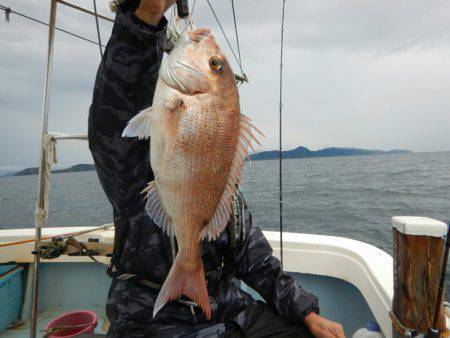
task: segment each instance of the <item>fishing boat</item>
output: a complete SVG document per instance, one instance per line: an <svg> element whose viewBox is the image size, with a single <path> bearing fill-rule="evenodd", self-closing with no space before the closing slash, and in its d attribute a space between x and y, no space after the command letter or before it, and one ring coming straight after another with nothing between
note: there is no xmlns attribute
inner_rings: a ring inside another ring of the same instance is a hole
<svg viewBox="0 0 450 338"><path fill-rule="evenodd" d="M342 323L349 337L358 329L365 326L368 320L377 321L388 337L391 329L391 322L389 318L393 289L393 262L391 256L377 248L368 244L345 238L293 233L284 233L283 244L284 268L296 277L304 287L319 297L323 315ZM105 273L109 260L108 254L112 252L114 232L112 227L98 229L90 227L62 228L43 228L42 237L64 234L74 234L88 230L93 231L73 237L89 250L83 252L74 246L69 246L64 249L65 253L53 259L42 260L40 267L40 297L37 330L42 334L45 325L54 317L62 313L77 309L86 309L96 311L100 320L96 332L105 334L107 327L107 323L104 311L110 280ZM20 319L19 325L5 331L0 337L25 337L29 335L29 324L32 305L33 281L34 243L29 243L9 247L1 252L1 263L13 262L2 275L1 282L7 286L7 293L2 295L0 316L3 329L16 319ZM0 243L24 241L34 236L34 229L0 230ZM264 232L277 255L279 255L279 232ZM87 251L95 253L96 263L87 255ZM43 242L52 248L54 243L49 239ZM0 292L6 292L4 286ZM253 290L254 297L259 297Z"/></svg>
<svg viewBox="0 0 450 338"><path fill-rule="evenodd" d="M418 329L403 324L411 319L405 306L419 309L438 309L436 317L425 312L430 327L435 327L435 317L448 323L450 318L443 313L442 288L438 287L445 260L447 224L426 217L393 217L394 252L393 256L369 244L348 238L285 232L264 231L265 235L272 247L276 256L282 258L284 269L298 280L300 284L319 297L322 315L343 325L347 336L351 336L370 321L378 324L384 337L400 336L413 336ZM105 306L110 280L106 273L114 243L114 229L112 223L96 227L45 227L48 211L48 196L50 184L51 167L54 162L56 142L72 139L86 140L86 135L71 135L49 132L47 127L57 3L69 6L98 17L103 17L97 13L61 0L52 0L51 5L43 115L42 141L35 228L13 229L0 230L0 337L42 337L48 333L45 328L50 321L64 313L81 309L94 311L99 321L94 333L105 336L109 325L105 313ZM407 303L401 291L417 285L426 287L427 295L410 293ZM428 271L425 276L410 276L403 279L412 263L418 271ZM433 250L423 251L417 260L413 255L423 243L433 243ZM258 294L243 282L239 282L242 288L258 299L262 299Z"/></svg>
<svg viewBox="0 0 450 338"><path fill-rule="evenodd" d="M321 306L321 313L328 318L342 323L348 336L371 321L377 322L386 337L392 337L392 325L390 317L394 287L393 268L393 258L385 252L369 244L351 239L339 237L285 232L283 238L284 269L291 274L306 288L319 297ZM99 227L62 227L46 228L42 230L42 246L47 248L48 259L42 259L40 263L39 301L37 327L38 336L42 335L45 325L53 318L63 313L77 309L85 309L95 311L99 319L99 324L95 331L105 335L108 325L104 310L110 279L105 275L114 241L114 233L112 224ZM0 328L4 330L0 337L28 337L30 333L30 323L33 298L34 254L34 243L28 240L34 236L35 230L30 228L0 230L0 243L27 242L20 245L15 245L0 249L0 263L4 264L0 273L0 300ZM406 223L432 230L436 228L447 229L444 223L427 218L413 217L394 218L394 224ZM279 232L264 232L274 250L275 255L280 256ZM68 238L73 239L60 251L55 249ZM256 297L261 297L242 282L242 287Z"/></svg>

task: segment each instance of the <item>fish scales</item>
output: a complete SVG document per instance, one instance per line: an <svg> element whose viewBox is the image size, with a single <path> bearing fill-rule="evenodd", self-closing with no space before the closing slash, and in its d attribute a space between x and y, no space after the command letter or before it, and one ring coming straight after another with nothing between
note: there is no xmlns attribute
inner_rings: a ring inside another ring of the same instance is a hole
<svg viewBox="0 0 450 338"><path fill-rule="evenodd" d="M135 116L128 124L122 135L130 137L150 138L150 159L155 178L145 190L147 199L146 211L156 224L170 235L176 237L179 249L176 258L160 291L154 307L154 316L168 302L184 295L198 303L209 320L211 310L204 272L199 251L199 243L203 238L214 239L223 231L231 215L231 199L240 176L243 163L253 142L258 143L253 132L259 132L245 115L240 112L238 91L230 65L208 29L199 29L193 32L185 32L168 57L162 63L152 106Z"/></svg>

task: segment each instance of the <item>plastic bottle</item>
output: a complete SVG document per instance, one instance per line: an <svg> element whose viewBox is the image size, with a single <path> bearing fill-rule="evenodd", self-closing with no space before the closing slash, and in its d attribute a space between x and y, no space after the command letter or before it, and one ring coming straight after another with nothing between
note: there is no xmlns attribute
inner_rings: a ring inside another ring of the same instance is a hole
<svg viewBox="0 0 450 338"><path fill-rule="evenodd" d="M369 320L367 323L365 328L358 329L353 335L353 338L383 338L385 337L381 330L379 326L376 322Z"/></svg>

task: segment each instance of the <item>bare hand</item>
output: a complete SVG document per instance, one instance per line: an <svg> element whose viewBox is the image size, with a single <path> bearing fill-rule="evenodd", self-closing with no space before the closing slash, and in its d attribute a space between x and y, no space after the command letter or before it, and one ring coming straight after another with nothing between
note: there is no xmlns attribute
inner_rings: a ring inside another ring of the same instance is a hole
<svg viewBox="0 0 450 338"><path fill-rule="evenodd" d="M304 318L304 322L307 327L311 333L317 338L345 338L344 330L341 324L333 322L325 318L320 316L315 313L311 313Z"/></svg>
<svg viewBox="0 0 450 338"><path fill-rule="evenodd" d="M152 25L158 25L158 24L163 16L165 11L169 8L174 4L176 0L141 0L139 7L136 9L135 13L138 18Z"/></svg>

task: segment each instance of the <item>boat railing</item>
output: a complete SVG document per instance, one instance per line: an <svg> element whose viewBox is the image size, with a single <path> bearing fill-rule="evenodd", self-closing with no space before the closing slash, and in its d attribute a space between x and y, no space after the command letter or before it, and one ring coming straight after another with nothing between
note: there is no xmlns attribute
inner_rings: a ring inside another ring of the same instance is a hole
<svg viewBox="0 0 450 338"><path fill-rule="evenodd" d="M36 331L38 310L39 288L40 264L40 257L38 253L39 243L41 239L41 230L47 221L49 210L49 202L48 200L50 188L51 167L56 161L56 141L73 139L78 140L87 140L87 135L75 135L56 133L49 133L48 128L49 108L52 76L52 72L56 23L56 16L58 3L72 8L79 11L95 16L96 19L100 18L107 21L113 22L114 20L105 16L73 4L63 0L51 0L50 7L50 13L48 29L48 40L46 70L44 89L44 95L42 113L42 122L41 143L38 180L38 193L35 212L35 242L33 292L32 314L31 319L30 337L36 338Z"/></svg>

